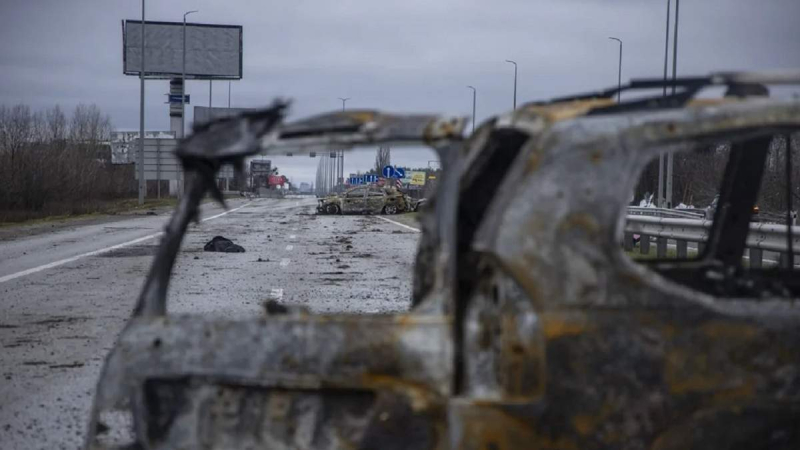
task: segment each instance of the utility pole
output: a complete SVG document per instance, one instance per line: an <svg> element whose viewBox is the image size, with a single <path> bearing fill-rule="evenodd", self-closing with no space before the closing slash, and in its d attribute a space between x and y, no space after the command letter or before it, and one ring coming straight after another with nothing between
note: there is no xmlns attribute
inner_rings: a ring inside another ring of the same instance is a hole
<svg viewBox="0 0 800 450"><path fill-rule="evenodd" d="M209 110L212 106L212 81L213 80L209 79ZM209 117L213 117L211 111L209 111Z"/></svg>
<svg viewBox="0 0 800 450"><path fill-rule="evenodd" d="M680 0L676 0L675 21L673 36L673 52L672 95L675 95L676 91L676 83L678 48L678 33L679 11L679 4ZM667 185L666 189L667 207L672 209L673 205L672 191L673 183L673 162L674 156L672 152L667 154Z"/></svg>
<svg viewBox="0 0 800 450"><path fill-rule="evenodd" d="M181 133L180 138L185 138L185 108L186 86L186 17L190 14L198 12L197 10L187 11L183 16L183 40L182 63L182 88L181 111Z"/></svg>
<svg viewBox="0 0 800 450"><path fill-rule="evenodd" d="M622 102L621 101L621 81L622 59L622 53L623 41L615 37L609 37L610 40L614 40L619 42L619 56L618 79L618 103Z"/></svg>
<svg viewBox="0 0 800 450"><path fill-rule="evenodd" d="M144 203L145 190L146 188L144 166L144 143L145 133L144 129L145 103L145 0L142 0L141 40L141 56L140 79L140 123L139 150L137 159L139 164L138 171L139 180L138 189L138 204L141 205Z"/></svg>
<svg viewBox="0 0 800 450"><path fill-rule="evenodd" d="M228 107L230 110L231 104L231 81L229 81L228 86Z"/></svg>
<svg viewBox="0 0 800 450"><path fill-rule="evenodd" d="M514 80L513 101L513 109L516 109L517 91L517 64L515 61L511 60L507 60L505 61L514 65Z"/></svg>
<svg viewBox="0 0 800 450"><path fill-rule="evenodd" d="M671 1L668 0L667 5L666 35L665 42L664 65L663 74L664 78L663 95L665 98L667 95L668 68L669 46L669 33L670 23ZM663 207L664 199L664 176L665 156L661 153L659 156L657 200L655 205L660 208Z"/></svg>
<svg viewBox="0 0 800 450"><path fill-rule="evenodd" d="M476 88L472 87L474 86L466 86L473 91L473 97L472 118L472 132L473 134L475 130L476 110Z"/></svg>
<svg viewBox="0 0 800 450"><path fill-rule="evenodd" d="M344 150L341 150L339 154L338 169L339 174L337 178L337 183L344 183ZM350 98L340 98L338 99L342 101L342 111L345 111L346 103Z"/></svg>

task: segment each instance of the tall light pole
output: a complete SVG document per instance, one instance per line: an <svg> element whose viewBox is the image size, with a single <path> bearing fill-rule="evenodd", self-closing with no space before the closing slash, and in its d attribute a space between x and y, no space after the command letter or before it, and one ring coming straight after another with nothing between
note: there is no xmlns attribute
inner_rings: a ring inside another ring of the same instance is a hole
<svg viewBox="0 0 800 450"><path fill-rule="evenodd" d="M344 181L344 150L340 151L339 163L337 169L338 173L337 182L342 184ZM342 102L342 111L345 111L346 103L350 98L344 98L338 97Z"/></svg>
<svg viewBox="0 0 800 450"><path fill-rule="evenodd" d="M618 76L618 104L621 100L621 81L622 59L622 53L623 41L615 37L609 37L610 40L614 40L619 42L619 53Z"/></svg>
<svg viewBox="0 0 800 450"><path fill-rule="evenodd" d="M664 78L663 95L665 98L667 95L668 68L669 46L669 33L670 23L671 1L668 0L667 5L666 35L665 42L664 65L663 74ZM659 156L659 165L658 180L657 199L656 206L659 208L663 206L664 198L664 174L665 158L663 154Z"/></svg>
<svg viewBox="0 0 800 450"><path fill-rule="evenodd" d="M182 63L182 90L181 109L182 107L181 116L181 138L185 137L185 115L186 79L186 17L190 14L200 12L196 10L186 12L183 16L183 40Z"/></svg>
<svg viewBox="0 0 800 450"><path fill-rule="evenodd" d="M141 40L141 56L140 79L140 123L139 150L137 158L139 164L138 171L139 180L138 191L138 204L141 205L144 203L144 197L146 184L144 178L144 135L145 81L145 0L142 0Z"/></svg>
<svg viewBox="0 0 800 450"><path fill-rule="evenodd" d="M677 54L678 48L678 33L679 11L679 6L680 0L676 0L675 19L673 38L674 45L673 48L673 71L672 76L673 80L672 89L672 95L675 95L676 91ZM671 151L667 156L666 183L666 200L668 209L673 207L672 201L673 171L673 163L674 157Z"/></svg>
<svg viewBox="0 0 800 450"><path fill-rule="evenodd" d="M474 133L475 128L476 112L476 88L472 87L474 86L466 86L473 91L473 98L472 119L472 132Z"/></svg>
<svg viewBox="0 0 800 450"><path fill-rule="evenodd" d="M517 89L517 64L515 61L511 60L507 60L505 61L514 65L514 89L513 104L513 108L516 109Z"/></svg>
<svg viewBox="0 0 800 450"><path fill-rule="evenodd" d="M680 0L676 0L675 19L674 29L673 36L673 67L672 76L673 80L672 89L673 96L676 92L676 80L677 62L678 40L678 32L679 12L679 8Z"/></svg>

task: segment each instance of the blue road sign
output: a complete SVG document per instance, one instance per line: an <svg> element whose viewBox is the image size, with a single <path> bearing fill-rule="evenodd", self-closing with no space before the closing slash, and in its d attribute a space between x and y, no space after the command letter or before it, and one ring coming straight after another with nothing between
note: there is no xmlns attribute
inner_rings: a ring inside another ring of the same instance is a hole
<svg viewBox="0 0 800 450"><path fill-rule="evenodd" d="M405 178L406 173L404 168L391 166L392 165L388 165L383 168L382 173L385 178Z"/></svg>
<svg viewBox="0 0 800 450"><path fill-rule="evenodd" d="M168 102L171 103L181 103L181 95L179 94L168 94ZM185 103L188 104L190 103L190 95L187 94L185 97Z"/></svg>
<svg viewBox="0 0 800 450"><path fill-rule="evenodd" d="M353 177L349 177L349 181L351 185L361 185L371 183L375 183L379 180L377 175L363 175L365 176Z"/></svg>

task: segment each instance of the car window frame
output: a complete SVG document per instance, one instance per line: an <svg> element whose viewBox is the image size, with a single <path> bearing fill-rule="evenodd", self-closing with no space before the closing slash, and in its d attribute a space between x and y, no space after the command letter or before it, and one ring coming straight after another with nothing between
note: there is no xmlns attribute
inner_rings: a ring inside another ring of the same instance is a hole
<svg viewBox="0 0 800 450"><path fill-rule="evenodd" d="M345 193L345 197L348 198L361 198L365 196L366 194L366 188L357 188ZM359 194L353 195L358 192Z"/></svg>

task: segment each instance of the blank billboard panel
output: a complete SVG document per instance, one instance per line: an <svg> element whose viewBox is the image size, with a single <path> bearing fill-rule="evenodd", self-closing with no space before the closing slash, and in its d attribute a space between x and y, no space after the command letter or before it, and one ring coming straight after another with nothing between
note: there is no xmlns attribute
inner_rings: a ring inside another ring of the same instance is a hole
<svg viewBox="0 0 800 450"><path fill-rule="evenodd" d="M186 78L191 79L242 79L242 26L195 24L186 23ZM145 76L167 78L180 76L183 68L183 22L154 22L146 21L145 26ZM141 21L128 20L123 22L123 72L127 75L139 75L141 68Z"/></svg>

